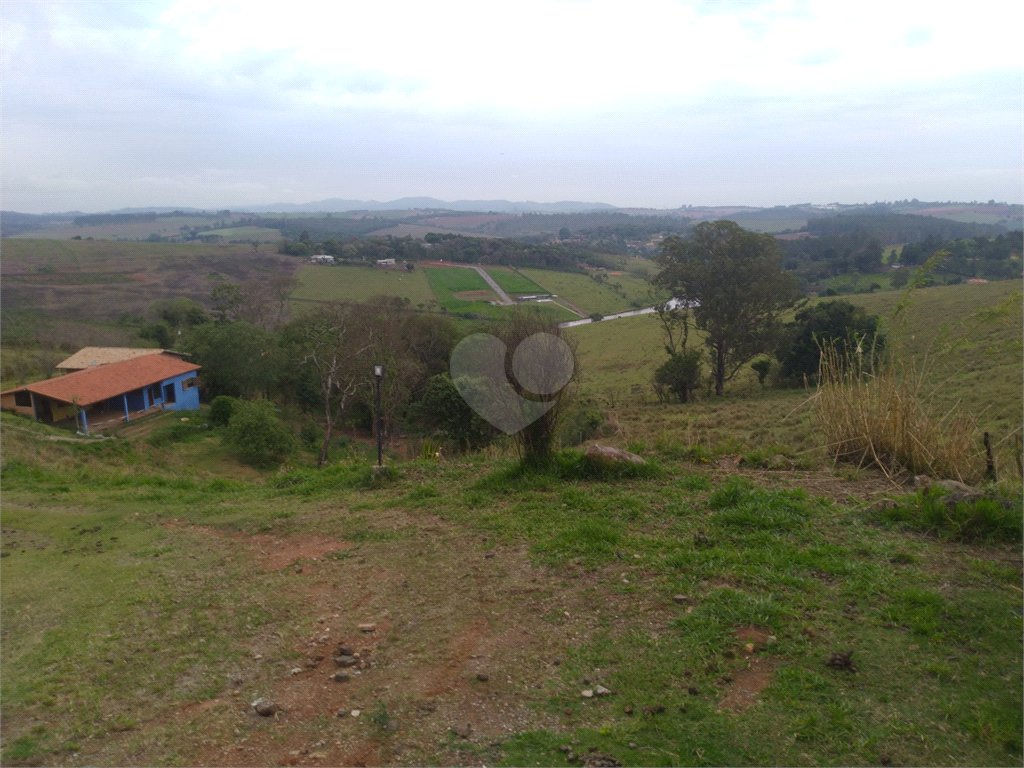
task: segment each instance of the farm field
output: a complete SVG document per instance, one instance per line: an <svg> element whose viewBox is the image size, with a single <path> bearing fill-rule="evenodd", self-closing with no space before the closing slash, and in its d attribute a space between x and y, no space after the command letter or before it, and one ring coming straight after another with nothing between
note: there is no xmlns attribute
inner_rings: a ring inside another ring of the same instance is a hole
<svg viewBox="0 0 1024 768"><path fill-rule="evenodd" d="M268 245L265 247L273 247L275 243L281 239L281 234L279 230L262 227L252 226L241 226L212 230L204 234L219 236L227 240L256 239Z"/></svg>
<svg viewBox="0 0 1024 768"><path fill-rule="evenodd" d="M844 478L827 471L750 469L690 451L683 433L641 449L649 467L634 474L587 475L575 454L561 455L566 474L519 475L500 454L463 456L456 461L395 461L393 474L372 481L368 462L347 458L318 473L305 453L284 469L258 472L234 463L213 429L161 442L178 419L161 417L146 434L99 442L50 441L50 429L2 415L3 530L0 589L3 764L184 765L370 764L391 765L579 765L559 745L632 765L697 764L1020 764L1022 720L1021 552L1019 543L948 542L887 524L867 507L882 495L904 493L869 472ZM344 669L330 660L338 646L350 646L360 658ZM260 718L251 703L271 699L281 714Z"/></svg>
<svg viewBox="0 0 1024 768"><path fill-rule="evenodd" d="M376 269L368 267L306 265L300 269L297 275L300 285L291 296L293 302L311 302L340 300L365 301L376 296L396 296L409 299L411 307L426 306L435 299L423 268L412 271Z"/></svg>
<svg viewBox="0 0 1024 768"><path fill-rule="evenodd" d="M295 257L282 256L265 247L256 253L251 245L57 240L3 239L3 257L0 267L0 292L5 318L12 318L23 312L35 312L50 321L64 321L102 323L115 321L122 313L141 314L154 300L182 296L206 303L214 285L221 280L245 281L292 274L301 264Z"/></svg>
<svg viewBox="0 0 1024 768"><path fill-rule="evenodd" d="M647 282L628 274L608 276L608 283L621 283L624 296L620 295L609 285L603 285L583 274L556 272L532 269L522 269L521 272L549 292L555 294L576 306L586 315L594 313L612 314L651 305Z"/></svg>
<svg viewBox="0 0 1024 768"><path fill-rule="evenodd" d="M536 283L513 270L506 268L489 267L485 270L505 292L511 295L525 295L544 293L543 289Z"/></svg>
<svg viewBox="0 0 1024 768"><path fill-rule="evenodd" d="M210 216L187 215L159 217L150 222L129 222L102 224L89 224L77 225L70 223L63 225L53 225L44 229L21 233L10 239L53 239L62 240L77 237L101 240L135 240L142 241L154 234L162 237L179 235L181 227L207 227L213 225ZM227 222L248 218L249 214L229 214L218 219ZM280 233L276 230L262 230L270 233L265 239L280 239Z"/></svg>

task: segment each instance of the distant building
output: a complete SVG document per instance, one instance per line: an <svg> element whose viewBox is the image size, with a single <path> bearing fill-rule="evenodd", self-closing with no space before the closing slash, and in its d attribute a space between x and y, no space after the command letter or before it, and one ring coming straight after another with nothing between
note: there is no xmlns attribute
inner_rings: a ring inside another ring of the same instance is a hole
<svg viewBox="0 0 1024 768"><path fill-rule="evenodd" d="M972 278L965 281L969 284L984 284L990 282L986 279L982 278Z"/></svg>
<svg viewBox="0 0 1024 768"><path fill-rule="evenodd" d="M119 425L140 416L162 410L199 410L199 404L197 372L201 366L183 361L178 354L159 352L89 367L65 375L0 392L0 408L49 423L73 422L88 435L91 423L93 428Z"/></svg>
<svg viewBox="0 0 1024 768"><path fill-rule="evenodd" d="M335 265L335 260L333 256L329 255L321 255L313 255L309 261L314 264L331 265Z"/></svg>
<svg viewBox="0 0 1024 768"><path fill-rule="evenodd" d="M376 261L376 266L381 267L391 267L396 265L396 259L392 258L388 258L386 259L380 259Z"/></svg>

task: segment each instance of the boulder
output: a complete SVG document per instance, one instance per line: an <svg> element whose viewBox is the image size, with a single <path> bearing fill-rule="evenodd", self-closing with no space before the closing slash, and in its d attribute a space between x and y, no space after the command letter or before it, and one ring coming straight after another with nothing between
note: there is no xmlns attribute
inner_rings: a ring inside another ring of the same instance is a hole
<svg viewBox="0 0 1024 768"><path fill-rule="evenodd" d="M622 449L608 446L602 446L597 444L593 444L587 447L585 454L585 458L596 461L615 463L645 464L644 459L638 455Z"/></svg>

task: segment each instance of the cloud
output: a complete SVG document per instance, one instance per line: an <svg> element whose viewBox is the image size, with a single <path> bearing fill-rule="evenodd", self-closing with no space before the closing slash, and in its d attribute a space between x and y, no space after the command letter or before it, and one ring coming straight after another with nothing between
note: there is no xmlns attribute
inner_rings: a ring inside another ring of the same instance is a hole
<svg viewBox="0 0 1024 768"><path fill-rule="evenodd" d="M227 204L335 196L388 198L406 195L606 199L624 204L677 205L686 190L732 189L732 203L771 195L770 185L743 182L770 173L780 202L856 178L872 200L870 186L895 162L904 178L930 179L934 169L964 156L980 167L1016 180L967 197L1019 196L1022 98L1016 35L1022 12L1006 6L976 8L934 4L923 26L917 8L908 5L781 2L722 3L526 0L512 5L460 2L394 2L322 5L297 2L36 3L2 2L4 206L17 205L30 185L37 205L50 178L55 207L113 207L130 204ZM94 180L95 198L79 199L64 179ZM959 171L941 198L954 197ZM926 197L927 191L910 189L903 196Z"/></svg>

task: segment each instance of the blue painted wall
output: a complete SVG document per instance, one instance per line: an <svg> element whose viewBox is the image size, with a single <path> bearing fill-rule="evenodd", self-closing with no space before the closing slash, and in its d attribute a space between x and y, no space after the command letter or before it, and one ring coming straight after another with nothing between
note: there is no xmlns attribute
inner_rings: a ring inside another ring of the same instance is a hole
<svg viewBox="0 0 1024 768"><path fill-rule="evenodd" d="M154 386L154 390L157 396L157 403L163 403L164 408L168 410L199 410L200 404L198 386L193 386L185 390L181 384L190 379L195 380L197 375L194 371L163 381L158 389ZM169 385L173 385L175 395L173 403L164 402L164 396L165 388Z"/></svg>

